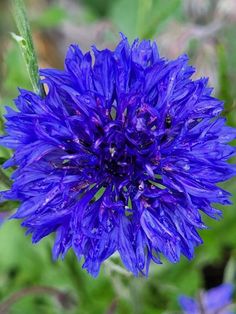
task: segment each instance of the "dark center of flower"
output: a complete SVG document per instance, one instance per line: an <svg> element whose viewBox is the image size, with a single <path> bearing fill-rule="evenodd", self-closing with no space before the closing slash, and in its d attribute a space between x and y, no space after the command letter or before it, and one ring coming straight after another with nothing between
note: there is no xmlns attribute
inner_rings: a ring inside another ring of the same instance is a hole
<svg viewBox="0 0 236 314"><path fill-rule="evenodd" d="M149 132L132 128L124 128L120 123L111 122L104 128L104 132L100 138L98 138L94 145L94 150L99 159L99 167L101 171L101 175L106 177L107 180L112 179L123 180L126 178L133 181L139 179L139 174L143 173L144 166L150 163L150 156L153 156L155 143L154 135Z"/></svg>

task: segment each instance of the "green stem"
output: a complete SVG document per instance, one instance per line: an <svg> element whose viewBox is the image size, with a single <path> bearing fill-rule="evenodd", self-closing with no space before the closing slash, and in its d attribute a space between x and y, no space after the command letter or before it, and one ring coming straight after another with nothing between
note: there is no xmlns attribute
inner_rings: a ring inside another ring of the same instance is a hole
<svg viewBox="0 0 236 314"><path fill-rule="evenodd" d="M31 83L34 91L39 95L44 96L45 94L43 86L40 82L37 59L35 51L31 32L29 22L27 18L26 10L25 5L23 0L11 0L12 6L12 10L13 14L20 36L12 34L14 39L19 43L27 68Z"/></svg>
<svg viewBox="0 0 236 314"><path fill-rule="evenodd" d="M55 297L59 302L64 309L69 309L76 304L74 300L68 293L60 291L59 289L53 287L45 286L34 286L32 287L24 288L21 290L14 293L7 299L0 304L0 313L8 313L12 306L14 304L23 298L31 294L41 295L42 294L51 295Z"/></svg>

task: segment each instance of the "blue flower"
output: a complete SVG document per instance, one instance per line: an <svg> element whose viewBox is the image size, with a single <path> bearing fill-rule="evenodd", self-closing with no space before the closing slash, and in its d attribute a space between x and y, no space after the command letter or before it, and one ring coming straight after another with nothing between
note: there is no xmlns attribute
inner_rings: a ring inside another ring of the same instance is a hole
<svg viewBox="0 0 236 314"><path fill-rule="evenodd" d="M230 284L223 284L219 286L201 294L197 300L189 297L183 296L179 297L179 303L185 314L202 314L200 313L209 314L213 314L217 313L222 314L231 314L230 307L232 303L232 298L234 287Z"/></svg>
<svg viewBox="0 0 236 314"><path fill-rule="evenodd" d="M13 184L11 190L4 192L5 200L17 200L22 203L13 218L23 219L22 226L27 228L34 243L55 231L56 237L53 252L54 258L63 257L71 247L79 259L84 259L83 267L95 277L98 273L102 262L117 252L128 270L135 275L148 273L150 261L161 263L160 256L164 255L172 264L178 262L182 253L190 260L194 254L194 247L203 243L196 230L205 228L200 212L217 219L222 213L212 207L212 203L229 204L229 193L217 186L218 182L227 180L235 174L235 168L226 161L235 154L235 149L226 144L235 138L236 130L225 125L225 119L220 116L224 103L211 96L212 89L207 86L207 79L192 80L191 76L195 71L188 63L188 58L184 55L173 61L160 57L155 43L135 40L131 46L123 35L121 41L114 51L93 49L94 57L88 52L84 54L77 45L71 45L65 58L65 70L45 69L40 72L48 91L44 99L32 92L21 89L19 97L15 101L17 111L7 107L6 135L1 140L1 144L14 149L14 156L3 165L17 168L12 175Z"/></svg>

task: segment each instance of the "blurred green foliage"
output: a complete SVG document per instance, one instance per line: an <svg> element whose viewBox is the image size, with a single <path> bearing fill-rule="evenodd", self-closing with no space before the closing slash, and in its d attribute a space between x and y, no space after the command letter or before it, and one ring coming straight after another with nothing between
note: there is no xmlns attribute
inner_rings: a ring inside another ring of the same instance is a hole
<svg viewBox="0 0 236 314"><path fill-rule="evenodd" d="M46 294L28 295L22 298L11 306L10 314L58 314L62 313L81 314L117 313L122 314L130 313L143 314L175 313L179 311L177 299L180 294L195 295L199 289L208 288L220 284L223 280L235 282L236 270L236 214L235 205L223 208L223 219L219 222L205 218L206 222L210 229L201 232L205 244L196 249L196 258L190 262L183 258L179 264L172 265L164 261L162 265L152 265L149 278L134 278L125 273L119 272L119 261L115 256L110 263L105 263L98 278L93 280L84 270L71 251L64 261L53 262L51 257L52 237L48 237L39 244L33 246L29 236L24 236L24 231L20 226L20 222L11 220L5 222L0 229L0 300L4 300L17 291L27 287L38 286L49 286L71 294L75 300L75 305L65 308L52 296ZM104 0L100 1L90 0L80 2L83 15L90 19L93 15L93 22L99 21L103 18L110 20L116 29L125 33L131 40L136 37L147 38L153 38L164 32L166 25L173 20L184 20L183 3L179 0L161 1L143 0ZM30 82L20 50L16 43L10 38L9 31L16 31L12 21L6 21L3 27L1 22L0 36L4 43L0 49L0 59L2 63L0 67L1 82L0 87L0 112L2 117L4 112L4 105L14 106L12 100L17 94L17 86L31 89ZM236 126L236 115L234 110L236 95L236 57L235 25L230 25L218 36L216 46L217 78L219 83L218 96L225 100L225 113L230 124ZM51 29L55 29L71 19L69 12L58 6L54 0L51 5L46 6L41 12L30 15L34 32ZM11 151L0 147L0 164L10 157ZM231 180L226 186L233 194L232 201L236 204L235 180ZM0 211L16 208L17 204L6 204L1 206ZM10 16L10 12L1 10L0 15L0 21L6 18L6 13ZM201 49L201 41L195 41L196 46ZM0 128L3 133L3 118L1 118ZM1 181L0 188L5 189L5 185Z"/></svg>
<svg viewBox="0 0 236 314"><path fill-rule="evenodd" d="M41 29L55 27L57 26L67 18L67 15L65 11L61 8L58 6L55 5L51 6L34 20L32 22L32 26L38 28L43 28Z"/></svg>

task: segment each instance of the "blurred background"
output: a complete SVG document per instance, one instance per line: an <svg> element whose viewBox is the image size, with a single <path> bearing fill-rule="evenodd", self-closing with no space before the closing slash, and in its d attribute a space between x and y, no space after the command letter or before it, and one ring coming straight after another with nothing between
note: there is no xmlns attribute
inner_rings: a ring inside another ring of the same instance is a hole
<svg viewBox="0 0 236 314"><path fill-rule="evenodd" d="M5 309L0 309L0 313L29 314L55 314L62 313L97 314L104 313L167 314L180 313L177 297L181 294L195 296L203 289L209 289L225 282L236 283L236 179L222 185L231 191L234 205L223 208L223 220L219 222L205 219L210 230L200 232L205 244L196 249L196 258L190 262L183 258L179 264L171 265L166 261L161 265L152 265L149 278L133 278L117 264L110 262L105 263L98 278L93 280L82 268L71 251L64 261L52 262L51 251L53 239L49 237L35 246L31 245L30 237L25 236L19 222L10 220L3 223L0 228L0 303L4 301ZM214 94L225 101L225 114L230 125L236 126L236 0L128 0L25 0L40 67L52 67L63 68L63 61L66 50L70 43L78 43L83 50L88 50L93 43L99 48L114 48L119 39L119 31L127 35L130 41L137 37L156 40L162 55L173 59L184 52L189 54L191 62L198 70L196 76L210 76L209 84L214 87ZM5 104L13 106L12 99L18 94L17 87L32 89L30 83L22 55L17 43L11 37L10 32L17 32L11 14L8 1L0 0L0 112L2 117ZM0 165L8 158L11 152L0 147ZM0 219L8 217L4 212L6 205L0 205ZM4 120L0 117L0 130L2 134ZM4 189L3 180L0 184Z"/></svg>

